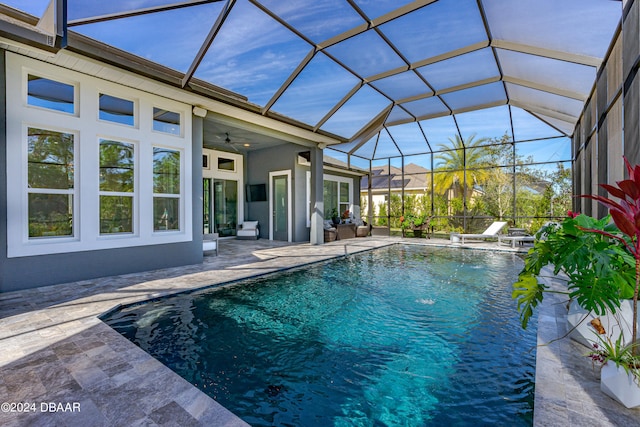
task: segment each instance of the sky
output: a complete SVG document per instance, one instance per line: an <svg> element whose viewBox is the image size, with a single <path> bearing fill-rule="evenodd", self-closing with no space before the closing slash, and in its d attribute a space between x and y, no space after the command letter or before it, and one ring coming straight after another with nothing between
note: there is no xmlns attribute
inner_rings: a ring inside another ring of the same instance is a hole
<svg viewBox="0 0 640 427"><path fill-rule="evenodd" d="M365 19L344 0L260 0L278 16L273 18L247 0L238 0L193 76L248 97L250 102L339 136L351 138L374 117L391 109L393 101L417 117L446 114L450 110L474 108L478 105L505 104L509 98L539 111L550 109L561 117L576 117L581 113L583 100L590 92L596 73L596 68L503 48L482 48L482 43L488 43L488 36L475 0L442 0L380 25L379 30L362 32L340 43L316 52L316 46L350 29L368 25ZM538 45L587 56L602 56L608 47L607 37L619 20L621 3L598 0L565 0L562 5L551 0L522 0L515 4L509 0L482 0L493 37L529 45ZM553 137L540 143L524 143L518 151L539 161L570 160L569 138L557 139L561 133L521 107L501 105L449 116L420 121L421 132L416 122L390 126L386 144L379 145L376 156L394 154L396 141L404 153L412 154L425 145L422 130L433 149L460 132L464 139L471 137L499 138L506 133L518 141ZM221 2L73 27L77 32L184 73L188 70L226 2ZM68 21L134 9L173 4L177 0L114 0L107 2L68 0ZM373 20L411 1L407 0L355 0L363 13ZM49 0L7 0L2 2L36 16L42 16ZM420 61L477 44L473 51L420 66ZM400 123L411 116L397 106L392 109L390 120ZM545 84L567 92L570 97L554 95L544 90ZM284 19L296 28L297 35L276 20ZM418 65L412 71L398 72L407 62ZM360 152L373 154L373 144L367 144ZM498 82L501 73L511 78L511 83ZM586 6L602 8L595 17ZM398 74L383 78L378 75L392 70ZM559 131L571 132L573 124L566 124ZM529 87L517 85L518 79L531 82ZM476 87L462 87L469 82L484 82ZM292 73L302 64L302 71L291 80ZM578 24L595 30L579 32ZM289 84L279 98L279 87ZM439 97L432 97L434 90L443 92ZM496 67L495 57L500 60L501 68ZM363 78L372 83L362 85Z"/></svg>

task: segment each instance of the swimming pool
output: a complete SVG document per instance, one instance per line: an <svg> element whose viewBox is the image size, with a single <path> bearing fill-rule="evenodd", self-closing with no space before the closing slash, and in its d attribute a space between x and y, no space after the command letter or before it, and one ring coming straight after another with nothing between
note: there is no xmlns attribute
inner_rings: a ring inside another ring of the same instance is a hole
<svg viewBox="0 0 640 427"><path fill-rule="evenodd" d="M233 286L186 294L122 309L103 319L112 327L252 425L346 426L361 425L532 425L536 333L534 320L526 331L520 329L517 312L510 296L511 284L522 267L522 261L513 254L407 245L396 245L296 270L246 281Z"/></svg>

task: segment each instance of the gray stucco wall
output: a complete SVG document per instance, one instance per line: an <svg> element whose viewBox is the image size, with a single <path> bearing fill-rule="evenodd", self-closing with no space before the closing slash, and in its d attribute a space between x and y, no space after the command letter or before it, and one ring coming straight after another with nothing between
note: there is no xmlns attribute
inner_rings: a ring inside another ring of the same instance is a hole
<svg viewBox="0 0 640 427"><path fill-rule="evenodd" d="M92 251L12 258L7 258L7 203L6 148L7 144L6 131L6 81L5 52L1 50L0 55L0 229L0 292L5 292L73 281L89 279L103 276L123 274L198 263L202 262L202 173L201 169L202 153L202 124L194 123L194 144L192 152L193 172L193 231L194 237L193 242Z"/></svg>
<svg viewBox="0 0 640 427"><path fill-rule="evenodd" d="M306 174L310 167L298 164L297 158L298 153L309 151L309 149L295 144L287 144L274 147L248 152L245 166L246 174L245 178L246 184L265 184L269 185L269 171L291 170L292 176L293 231L292 242L306 242L310 240L310 229L307 225L307 217ZM269 238L269 202L249 202L245 206L246 220L258 220L260 224L260 238ZM325 172L332 175L354 178L353 197L354 204L359 205L359 199L360 179L351 175L335 171Z"/></svg>
<svg viewBox="0 0 640 427"><path fill-rule="evenodd" d="M293 226L291 239L295 242L309 241L309 230L306 225L304 210L306 185L304 176L307 169L297 165L297 154L306 150L301 146L293 144L285 144L275 147L252 151L247 154L245 167L246 173L245 184L266 184L268 192L269 186L269 172L291 170L292 204L293 208L292 215ZM245 220L258 220L260 225L260 238L269 239L269 222L270 218L269 201L263 202L245 202Z"/></svg>

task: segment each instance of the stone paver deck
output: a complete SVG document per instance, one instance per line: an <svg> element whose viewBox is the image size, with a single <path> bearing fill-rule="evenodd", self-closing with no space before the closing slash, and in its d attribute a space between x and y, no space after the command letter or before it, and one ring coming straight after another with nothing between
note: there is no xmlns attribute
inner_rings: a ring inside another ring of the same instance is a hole
<svg viewBox="0 0 640 427"><path fill-rule="evenodd" d="M594 367L586 356L590 349L565 336L568 334L566 319L568 311L568 297L559 294L547 293L539 308L538 327L538 343L536 359L536 373L534 426L592 426L596 427L609 426L640 426L640 409L629 410L601 392L599 367ZM566 291L566 284L560 279L553 276L551 269L544 269L541 278L552 290Z"/></svg>
<svg viewBox="0 0 640 427"><path fill-rule="evenodd" d="M14 409L22 412L6 412L6 404L0 412L0 426L42 425L133 426L171 425L244 426L244 422L99 320L98 316L118 306L308 264L404 241L416 243L450 246L449 241L436 239L360 238L333 242L325 245L291 244L263 240L253 241L221 240L219 256L206 257L202 264L127 275L108 277L8 293L0 294L0 402L15 403ZM538 350L536 378L535 426L593 426L639 425L640 412L627 410L600 393L596 373L591 371L590 363L577 355L585 353L569 340L563 340ZM559 307L548 298L539 321L539 342L547 342L561 332L551 313ZM489 241L464 245L475 249L521 251L527 248L512 249ZM29 404L29 412L25 412L24 403Z"/></svg>

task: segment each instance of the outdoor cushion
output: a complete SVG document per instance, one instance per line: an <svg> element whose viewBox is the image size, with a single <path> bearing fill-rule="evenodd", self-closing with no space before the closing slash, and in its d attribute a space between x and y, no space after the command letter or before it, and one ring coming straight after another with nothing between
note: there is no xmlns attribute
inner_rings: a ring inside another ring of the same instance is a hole
<svg viewBox="0 0 640 427"><path fill-rule="evenodd" d="M257 228L258 222L259 221L245 221L242 225L242 229L253 229Z"/></svg>

